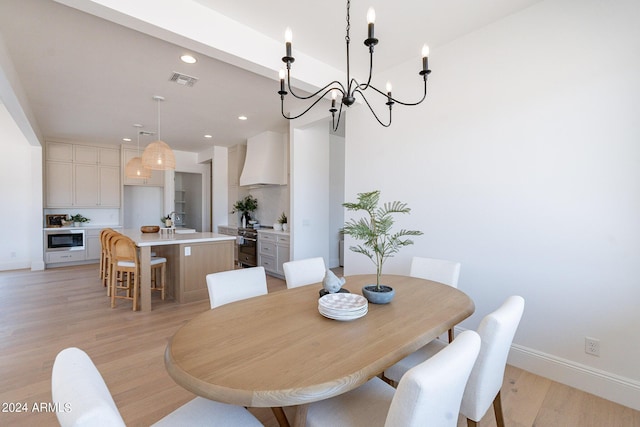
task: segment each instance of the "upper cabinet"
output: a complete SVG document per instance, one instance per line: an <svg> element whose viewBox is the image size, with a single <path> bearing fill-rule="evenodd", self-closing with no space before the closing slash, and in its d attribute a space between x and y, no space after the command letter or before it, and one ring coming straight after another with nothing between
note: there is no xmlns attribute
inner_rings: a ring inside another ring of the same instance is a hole
<svg viewBox="0 0 640 427"><path fill-rule="evenodd" d="M136 157L141 157L142 153L142 149L139 152L137 148L130 148L123 145L122 148L122 157L123 185L130 185L153 186L164 187L164 171L158 170L152 170L150 178L133 178L127 177L124 173L127 163L132 159Z"/></svg>
<svg viewBox="0 0 640 427"><path fill-rule="evenodd" d="M102 207L120 207L120 149L88 145L54 142L46 142L45 180L46 196L45 204L46 208L79 207L91 208Z"/></svg>

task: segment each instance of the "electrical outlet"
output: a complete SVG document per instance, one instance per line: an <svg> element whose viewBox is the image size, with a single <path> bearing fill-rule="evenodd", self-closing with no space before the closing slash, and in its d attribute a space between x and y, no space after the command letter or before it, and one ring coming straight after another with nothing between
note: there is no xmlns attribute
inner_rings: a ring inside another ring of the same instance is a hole
<svg viewBox="0 0 640 427"><path fill-rule="evenodd" d="M595 356L599 357L600 355L600 341L597 339L589 337L585 337L585 353Z"/></svg>

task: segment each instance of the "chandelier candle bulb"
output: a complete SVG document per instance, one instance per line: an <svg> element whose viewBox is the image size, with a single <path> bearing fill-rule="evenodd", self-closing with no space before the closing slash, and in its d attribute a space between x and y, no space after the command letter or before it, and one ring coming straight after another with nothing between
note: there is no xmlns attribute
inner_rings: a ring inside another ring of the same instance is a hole
<svg viewBox="0 0 640 427"><path fill-rule="evenodd" d="M285 92L284 88L285 82L284 84L285 75L285 71L282 69L281 68L279 72L280 84L280 91L282 96L284 94L281 92Z"/></svg>
<svg viewBox="0 0 640 427"><path fill-rule="evenodd" d="M375 15L375 11L373 8L369 8L367 13L368 31L368 36L369 40L374 38L374 33Z"/></svg>
<svg viewBox="0 0 640 427"><path fill-rule="evenodd" d="M291 42L292 44L292 32L291 28L287 27L285 31L285 35L286 53L286 57L291 57L292 55Z"/></svg>
<svg viewBox="0 0 640 427"><path fill-rule="evenodd" d="M429 51L429 47L425 44L422 49L422 57L423 71L427 71L428 69L428 61Z"/></svg>

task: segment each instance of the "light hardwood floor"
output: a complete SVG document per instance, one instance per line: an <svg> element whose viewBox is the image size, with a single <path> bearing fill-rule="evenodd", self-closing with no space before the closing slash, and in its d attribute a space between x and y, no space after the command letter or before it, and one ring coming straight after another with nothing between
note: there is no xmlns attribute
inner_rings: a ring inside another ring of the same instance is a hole
<svg viewBox="0 0 640 427"><path fill-rule="evenodd" d="M208 301L180 305L172 301L161 301L158 295L153 296L153 311L149 313L133 312L129 301L119 301L116 309L111 309L105 291L98 278L97 265L76 267L52 269L43 272L19 271L0 272L0 399L3 405L0 414L0 426L56 426L58 421L53 413L33 411L34 404L47 403L51 401L50 378L53 361L58 351L70 346L79 347L88 353L102 374L124 419L128 426L148 426L195 396L174 383L164 368L163 355L168 340L179 327L198 314L210 308ZM506 423L510 427L532 426L591 427L640 427L640 413L508 365L502 392ZM267 426L278 426L269 409L253 408L252 412ZM286 288L283 281L269 277L268 284L270 292ZM490 411L480 423L481 427L495 427L494 415ZM27 404L27 413L5 412L12 404ZM467 424L461 419L457 425L463 427Z"/></svg>

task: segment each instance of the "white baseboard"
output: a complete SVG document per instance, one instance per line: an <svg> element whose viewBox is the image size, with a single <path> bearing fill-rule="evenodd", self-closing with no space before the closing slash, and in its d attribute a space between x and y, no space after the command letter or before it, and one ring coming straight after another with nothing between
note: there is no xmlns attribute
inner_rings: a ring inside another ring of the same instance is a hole
<svg viewBox="0 0 640 427"><path fill-rule="evenodd" d="M532 373L586 392L630 408L640 411L640 382L601 370L583 365L573 361L555 356L513 343L506 363ZM455 336L467 329L459 327L455 327Z"/></svg>
<svg viewBox="0 0 640 427"><path fill-rule="evenodd" d="M640 382L623 377L551 355L522 346L513 343L508 360L509 364L535 374L592 394L636 410L640 410Z"/></svg>
<svg viewBox="0 0 640 427"><path fill-rule="evenodd" d="M27 269L31 268L31 262L28 260L20 260L22 261L17 261L1 262L0 265L0 271L7 271L14 270Z"/></svg>
<svg viewBox="0 0 640 427"><path fill-rule="evenodd" d="M34 271L41 271L45 269L45 264L43 260L33 260L31 264L31 270Z"/></svg>

